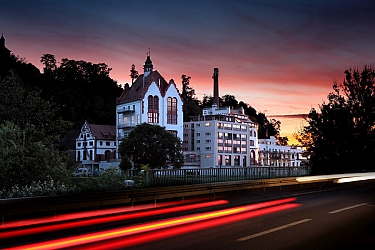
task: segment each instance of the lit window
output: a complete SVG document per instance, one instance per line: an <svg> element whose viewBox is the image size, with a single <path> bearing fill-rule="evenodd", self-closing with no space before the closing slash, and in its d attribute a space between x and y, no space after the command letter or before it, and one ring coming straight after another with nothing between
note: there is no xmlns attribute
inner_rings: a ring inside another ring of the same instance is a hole
<svg viewBox="0 0 375 250"><path fill-rule="evenodd" d="M211 126L210 122L206 122L208 123L205 123L206 128L207 127Z"/></svg>
<svg viewBox="0 0 375 250"><path fill-rule="evenodd" d="M173 97L174 98L168 97L167 100L167 124L177 124L177 98Z"/></svg>

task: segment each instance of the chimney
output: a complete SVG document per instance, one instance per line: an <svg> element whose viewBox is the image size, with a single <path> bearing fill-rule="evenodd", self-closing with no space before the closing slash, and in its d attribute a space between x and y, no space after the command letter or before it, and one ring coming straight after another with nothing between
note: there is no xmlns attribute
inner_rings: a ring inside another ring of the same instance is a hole
<svg viewBox="0 0 375 250"><path fill-rule="evenodd" d="M214 80L214 87L213 100L213 104L216 104L217 107L219 107L219 94L218 77L219 73L218 72L218 68L214 68L214 72L212 77Z"/></svg>

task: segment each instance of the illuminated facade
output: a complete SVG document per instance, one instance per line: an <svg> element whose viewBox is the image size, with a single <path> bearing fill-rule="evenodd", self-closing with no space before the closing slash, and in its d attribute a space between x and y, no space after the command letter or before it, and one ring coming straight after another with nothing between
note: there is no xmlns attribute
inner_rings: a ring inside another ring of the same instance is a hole
<svg viewBox="0 0 375 250"><path fill-rule="evenodd" d="M258 152L257 129L257 125L245 115L243 109L219 108L214 104L212 108L207 108L203 109L202 116L192 117L190 122L184 122L184 137L183 146L185 158L185 167L199 167L203 168L230 167L246 167L253 166L258 164Z"/></svg>
<svg viewBox="0 0 375 250"><path fill-rule="evenodd" d="M153 64L148 53L144 66L144 73L140 75L132 85L125 84L124 91L117 101L116 110L117 148L123 138L127 137L130 132L139 124L144 122L161 126L171 133L182 139L183 135L183 113L182 108L183 102L175 83L171 78L168 84L158 71L153 70Z"/></svg>
<svg viewBox="0 0 375 250"><path fill-rule="evenodd" d="M286 167L301 166L301 164L306 158L302 156L303 151L304 151L302 147L294 146L287 146L277 145L277 139L271 135L270 139L258 139L259 149L259 165L266 166L275 166Z"/></svg>
<svg viewBox="0 0 375 250"><path fill-rule="evenodd" d="M94 173L104 169L106 167L101 167L101 165L108 165L107 163L115 161L116 155L116 130L115 126L108 125L104 125L90 124L86 121L83 125L81 129L80 133L76 139L76 144L75 159L79 166L86 167L90 173ZM111 165L119 165L111 163Z"/></svg>

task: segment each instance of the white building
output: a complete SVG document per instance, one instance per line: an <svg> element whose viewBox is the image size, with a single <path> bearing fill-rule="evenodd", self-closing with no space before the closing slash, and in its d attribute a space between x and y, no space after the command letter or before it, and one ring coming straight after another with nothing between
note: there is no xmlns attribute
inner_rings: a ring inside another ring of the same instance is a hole
<svg viewBox="0 0 375 250"><path fill-rule="evenodd" d="M300 166L302 161L302 147L282 146L277 144L277 140L273 137L269 139L258 139L258 127L256 123L250 120L248 116L244 114L243 108L233 109L229 107L223 108L219 106L218 69L215 67L213 76L214 82L214 94L212 107L203 109L202 116L191 117L191 121L184 123L184 135L183 146L185 159L184 168L201 168L234 167L269 166Z"/></svg>
<svg viewBox="0 0 375 250"><path fill-rule="evenodd" d="M147 123L159 125L163 127L168 131L174 134L182 140L183 126L183 112L182 108L183 102L175 83L172 79L167 83L157 70L153 71L153 64L148 53L144 66L144 73L140 75L132 85L126 84L123 93L117 100L116 111L117 118L116 122L117 134L117 148L123 138L128 136L129 132L134 129L136 125L143 123Z"/></svg>
<svg viewBox="0 0 375 250"><path fill-rule="evenodd" d="M116 139L116 130L115 126L105 125L89 124L86 120L81 129L80 133L76 139L76 162L83 167L87 167L90 173L98 172L100 169L100 164L105 165L109 162L113 162L116 157L116 148L117 144ZM113 164L117 166L119 164Z"/></svg>
<svg viewBox="0 0 375 250"><path fill-rule="evenodd" d="M246 116L243 109L219 108L215 105L211 108L205 108L202 113L202 116L192 117L190 122L184 122L184 137L183 146L185 158L185 167L199 167L203 168L218 167L247 167L258 164L258 160L257 125Z"/></svg>
<svg viewBox="0 0 375 250"><path fill-rule="evenodd" d="M259 149L259 165L264 166L271 166L286 167L301 166L301 163L307 159L301 155L304 151L302 147L294 146L285 146L277 145L277 139L271 135L270 139L258 139Z"/></svg>

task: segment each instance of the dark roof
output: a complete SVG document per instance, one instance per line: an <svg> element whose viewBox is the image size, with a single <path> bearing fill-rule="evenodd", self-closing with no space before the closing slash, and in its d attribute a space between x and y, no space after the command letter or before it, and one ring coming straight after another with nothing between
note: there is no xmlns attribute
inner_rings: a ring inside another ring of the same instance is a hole
<svg viewBox="0 0 375 250"><path fill-rule="evenodd" d="M170 85L170 84L174 84L173 80L168 84L158 71L151 71L144 79L144 74L141 74L137 79L132 85L131 87L127 88L125 88L122 94L118 100L117 99L117 104L129 102L131 101L143 99L148 89L152 82L155 82L159 88L161 95L164 96L166 91Z"/></svg>
<svg viewBox="0 0 375 250"><path fill-rule="evenodd" d="M92 124L88 124L89 127L92 134L96 139L103 140L115 140L116 138L116 126L110 125L102 125Z"/></svg>

